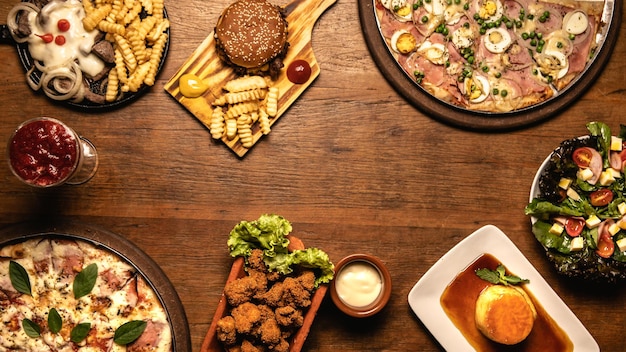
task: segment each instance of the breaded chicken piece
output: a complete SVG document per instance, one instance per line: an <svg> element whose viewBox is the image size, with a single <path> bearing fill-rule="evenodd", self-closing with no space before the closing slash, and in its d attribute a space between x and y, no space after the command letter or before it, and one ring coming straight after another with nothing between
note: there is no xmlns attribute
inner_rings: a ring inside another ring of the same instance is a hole
<svg viewBox="0 0 626 352"><path fill-rule="evenodd" d="M275 313L275 318L278 324L283 327L290 329L298 328L302 326L304 318L301 310L299 310L291 306L282 307L276 308Z"/></svg>
<svg viewBox="0 0 626 352"><path fill-rule="evenodd" d="M263 321L259 328L259 337L261 341L264 345L270 346L274 346L280 342L281 335L281 331L279 326L275 319L267 319Z"/></svg>
<svg viewBox="0 0 626 352"><path fill-rule="evenodd" d="M272 351L277 352L285 352L289 351L289 343L283 338L281 338L279 342L279 343L274 346L273 345Z"/></svg>
<svg viewBox="0 0 626 352"><path fill-rule="evenodd" d="M217 336L218 340L227 345L234 345L237 341L237 332L235 326L235 319L231 316L226 316L218 321L216 331Z"/></svg>
<svg viewBox="0 0 626 352"><path fill-rule="evenodd" d="M304 289L309 291L312 292L315 288L315 283L316 277L314 272L310 270L306 270L308 271L304 271L296 278L300 283Z"/></svg>
<svg viewBox="0 0 626 352"><path fill-rule="evenodd" d="M258 249L253 249L250 256L248 258L248 268L254 271L262 272L266 277L266 279L272 282L278 281L283 275L278 272L274 271L274 272L269 271L263 259L264 254L262 250Z"/></svg>
<svg viewBox="0 0 626 352"><path fill-rule="evenodd" d="M245 276L229 282L225 285L224 292L226 299L231 306L237 306L243 303L251 301L254 296L266 290L267 282L264 275L254 274L252 275Z"/></svg>
<svg viewBox="0 0 626 352"><path fill-rule="evenodd" d="M267 350L262 346L256 346L251 342L247 340L244 340L241 346L241 352L263 352Z"/></svg>
<svg viewBox="0 0 626 352"><path fill-rule="evenodd" d="M279 306L293 305L297 307L303 308L307 307L311 305L311 291L306 289L302 284L300 280L291 277L287 277L283 282L283 296L281 304Z"/></svg>
<svg viewBox="0 0 626 352"><path fill-rule="evenodd" d="M232 317L234 318L236 331L241 334L249 334L253 333L254 328L259 325L262 320L262 310L256 305L250 302L246 302L234 308L231 313Z"/></svg>
<svg viewBox="0 0 626 352"><path fill-rule="evenodd" d="M277 282L268 290L263 294L258 297L262 302L271 307L277 307L281 306L284 290L282 282Z"/></svg>

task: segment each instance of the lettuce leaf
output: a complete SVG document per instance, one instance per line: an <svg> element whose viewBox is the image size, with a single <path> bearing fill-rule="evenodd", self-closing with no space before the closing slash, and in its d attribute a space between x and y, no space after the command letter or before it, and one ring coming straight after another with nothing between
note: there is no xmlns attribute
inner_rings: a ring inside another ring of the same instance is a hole
<svg viewBox="0 0 626 352"><path fill-rule="evenodd" d="M264 214L254 221L242 221L231 230L227 243L231 256L235 257L239 256L248 257L253 249L263 249L265 263L270 271L275 271L286 275L292 273L294 266L302 266L316 271L316 287L321 283L328 283L334 277L334 266L325 252L316 248L309 248L292 252L288 251L289 240L286 236L292 231L291 223L281 216L272 214Z"/></svg>

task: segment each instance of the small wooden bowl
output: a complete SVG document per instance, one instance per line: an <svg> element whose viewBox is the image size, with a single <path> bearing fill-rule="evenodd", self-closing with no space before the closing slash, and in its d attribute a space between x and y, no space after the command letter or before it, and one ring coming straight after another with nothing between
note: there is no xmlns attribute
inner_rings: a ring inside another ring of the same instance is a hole
<svg viewBox="0 0 626 352"><path fill-rule="evenodd" d="M369 317L376 314L382 310L389 301L392 289L391 277L389 271L381 260L374 256L366 254L354 254L341 259L335 267L335 278L331 283L331 289L330 294L334 303L341 311L350 316L358 318L362 318ZM348 304L340 298L336 288L336 282L341 273L342 269L348 265L357 262L363 262L375 268L378 272L380 276L382 285L380 294L372 303L365 306L356 307Z"/></svg>
<svg viewBox="0 0 626 352"><path fill-rule="evenodd" d="M303 324L291 337L289 343L289 352L295 352L300 351L307 337L318 310L325 296L329 285L321 284L316 290L311 299L311 304L305 314ZM229 306L223 292L222 294L209 329L204 339L200 352L223 352L225 349L221 342L217 339L216 331L217 323L220 319L229 314ZM243 257L236 257L226 282L230 282L247 275L244 269L245 262ZM301 240L293 236L288 235L290 242L288 247L289 251L305 248Z"/></svg>

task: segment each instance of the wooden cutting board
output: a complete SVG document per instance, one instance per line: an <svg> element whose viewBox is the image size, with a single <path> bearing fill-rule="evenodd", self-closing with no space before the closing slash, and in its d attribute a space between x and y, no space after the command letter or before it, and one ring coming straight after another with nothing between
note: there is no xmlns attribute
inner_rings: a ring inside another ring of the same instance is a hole
<svg viewBox="0 0 626 352"><path fill-rule="evenodd" d="M285 66L277 80L271 84L279 89L278 110L276 116L270 119L270 127L282 116L289 107L308 87L320 73L320 69L313 52L311 41L312 30L315 23L325 10L331 6L336 0L296 0L284 6L289 31L288 35L289 49L284 61ZM215 49L214 33L212 32L208 36L179 69L175 75L165 84L164 89L186 108L209 129L212 110L212 103L222 92L222 88L226 82L236 77L232 69L220 60ZM211 87L201 96L197 98L186 98L179 91L179 78L184 74L195 74ZM286 69L290 63L297 59L307 60L311 67L311 78L304 84L294 84L287 79ZM223 142L240 157L244 156L250 149L244 148L237 137L231 140L221 137ZM253 146L263 135L256 122L252 127Z"/></svg>

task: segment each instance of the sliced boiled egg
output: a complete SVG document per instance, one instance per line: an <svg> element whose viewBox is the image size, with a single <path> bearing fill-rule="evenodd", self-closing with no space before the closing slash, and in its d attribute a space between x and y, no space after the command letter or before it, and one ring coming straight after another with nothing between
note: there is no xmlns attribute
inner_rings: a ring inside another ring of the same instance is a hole
<svg viewBox="0 0 626 352"><path fill-rule="evenodd" d="M568 13L564 16L563 20L563 24L562 28L567 32L574 35L583 34L581 33L585 32L589 24L589 21L586 14L582 11L577 10Z"/></svg>
<svg viewBox="0 0 626 352"><path fill-rule="evenodd" d="M478 11L480 18L484 20L485 23L495 22L503 17L504 10L503 6L500 0L483 0L480 4Z"/></svg>
<svg viewBox="0 0 626 352"><path fill-rule="evenodd" d="M544 75L550 75L556 79L564 77L567 73L569 69L569 63L566 56L563 52L555 50L545 50L543 54L537 58L537 62L541 68Z"/></svg>
<svg viewBox="0 0 626 352"><path fill-rule="evenodd" d="M395 16L397 18L401 21L411 21L413 13L412 2L407 0L390 0L390 9Z"/></svg>
<svg viewBox="0 0 626 352"><path fill-rule="evenodd" d="M430 61L435 64L443 65L448 59L448 53L444 45L439 43L433 43L427 40L418 47L417 51L424 57Z"/></svg>
<svg viewBox="0 0 626 352"><path fill-rule="evenodd" d="M474 76L465 78L464 83L465 92L470 102L474 103L478 103L482 102L488 98L490 90L490 84L487 78L483 76L477 75L472 75Z"/></svg>
<svg viewBox="0 0 626 352"><path fill-rule="evenodd" d="M404 54L407 54L415 50L417 46L417 40L413 34L406 30L397 30L392 36L390 41L392 49L396 52Z"/></svg>
<svg viewBox="0 0 626 352"><path fill-rule="evenodd" d="M392 10L393 9L392 4L392 0L380 0L381 5L386 8L390 10Z"/></svg>
<svg viewBox="0 0 626 352"><path fill-rule="evenodd" d="M456 48L466 48L471 46L474 42L475 36L475 32L469 27L462 26L452 32L452 41Z"/></svg>
<svg viewBox="0 0 626 352"><path fill-rule="evenodd" d="M513 43L510 35L506 29L498 27L499 28L492 28L488 29L483 37L483 42L488 51L496 54L505 52L509 47Z"/></svg>
<svg viewBox="0 0 626 352"><path fill-rule="evenodd" d="M432 0L428 2L426 1L423 2L424 9L430 14L440 16L438 15L443 15L448 5L448 4L447 0Z"/></svg>

